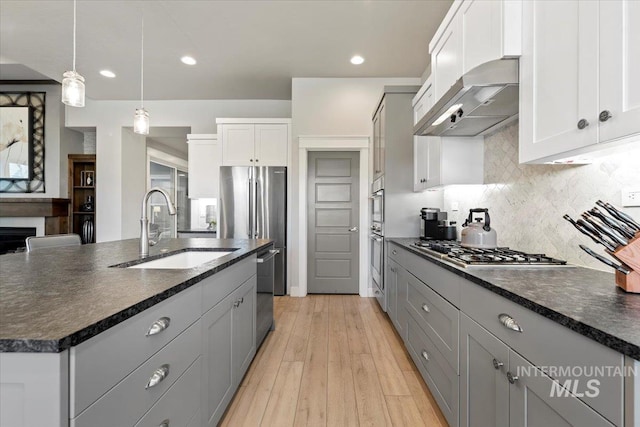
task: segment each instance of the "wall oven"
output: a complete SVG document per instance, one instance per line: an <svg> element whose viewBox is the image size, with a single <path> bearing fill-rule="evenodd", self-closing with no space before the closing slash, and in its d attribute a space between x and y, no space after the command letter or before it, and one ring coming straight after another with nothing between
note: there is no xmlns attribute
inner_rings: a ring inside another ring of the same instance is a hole
<svg viewBox="0 0 640 427"><path fill-rule="evenodd" d="M378 301L382 309L386 312L386 295L384 285L384 188L384 177L381 177L372 183L371 210L370 243L369 247L370 255L370 272L374 294Z"/></svg>

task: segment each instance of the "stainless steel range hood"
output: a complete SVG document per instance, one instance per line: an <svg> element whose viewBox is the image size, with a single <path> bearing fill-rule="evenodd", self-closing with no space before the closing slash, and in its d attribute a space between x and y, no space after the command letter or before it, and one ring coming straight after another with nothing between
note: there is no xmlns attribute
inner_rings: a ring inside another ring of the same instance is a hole
<svg viewBox="0 0 640 427"><path fill-rule="evenodd" d="M471 70L460 78L456 82L414 127L414 135L443 136L476 136L491 132L503 126L517 118L519 95L518 59L503 59L489 62L481 65Z"/></svg>

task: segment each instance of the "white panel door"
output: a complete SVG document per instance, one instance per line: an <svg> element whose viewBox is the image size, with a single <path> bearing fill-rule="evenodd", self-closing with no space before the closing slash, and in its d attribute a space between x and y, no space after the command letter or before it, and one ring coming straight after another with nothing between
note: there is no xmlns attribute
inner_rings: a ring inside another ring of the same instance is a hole
<svg viewBox="0 0 640 427"><path fill-rule="evenodd" d="M414 181L413 185L415 193L416 192L424 191L427 187L427 183L429 176L429 141L430 137L414 136L414 173L413 171Z"/></svg>
<svg viewBox="0 0 640 427"><path fill-rule="evenodd" d="M603 114L600 118L599 141L603 142L623 137L640 132L640 2L629 0L600 2L600 105L599 112Z"/></svg>
<svg viewBox="0 0 640 427"><path fill-rule="evenodd" d="M188 142L189 184L189 198L218 198L219 176L219 169L221 161L221 151L217 140L213 139L203 140L197 139L193 139Z"/></svg>
<svg viewBox="0 0 640 427"><path fill-rule="evenodd" d="M254 153L255 125L251 124L222 124L222 130L223 160L222 164L225 166L253 166L255 158Z"/></svg>
<svg viewBox="0 0 640 427"><path fill-rule="evenodd" d="M432 75L435 95L434 102L438 101L456 81L462 74L462 50L460 41L459 20L459 15L456 15L451 22L439 41L435 46L432 53Z"/></svg>
<svg viewBox="0 0 640 427"><path fill-rule="evenodd" d="M255 161L257 166L287 166L288 134L288 124L257 124L255 127Z"/></svg>
<svg viewBox="0 0 640 427"><path fill-rule="evenodd" d="M502 18L501 14L502 8L502 2L497 0L491 1L471 0L465 2L461 7L462 44L463 54L462 58L463 64L463 74L481 64L502 57L502 39Z"/></svg>
<svg viewBox="0 0 640 427"><path fill-rule="evenodd" d="M523 3L523 53L520 60L521 70L520 105L520 162L528 162L597 143L598 125L598 80L597 73L598 67L597 48L598 2L560 1L528 1Z"/></svg>

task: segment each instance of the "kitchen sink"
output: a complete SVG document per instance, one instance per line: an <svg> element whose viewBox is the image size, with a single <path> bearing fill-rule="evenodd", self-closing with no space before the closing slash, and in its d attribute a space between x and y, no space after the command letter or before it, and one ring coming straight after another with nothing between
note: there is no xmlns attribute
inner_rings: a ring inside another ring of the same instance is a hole
<svg viewBox="0 0 640 427"><path fill-rule="evenodd" d="M187 269L194 268L232 253L237 249L225 249L212 251L194 250L189 250L158 258L128 266L125 268L140 269Z"/></svg>

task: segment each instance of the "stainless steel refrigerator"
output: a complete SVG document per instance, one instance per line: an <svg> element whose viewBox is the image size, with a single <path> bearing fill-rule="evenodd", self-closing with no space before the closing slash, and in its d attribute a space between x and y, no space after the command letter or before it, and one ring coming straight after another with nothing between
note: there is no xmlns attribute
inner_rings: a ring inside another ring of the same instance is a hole
<svg viewBox="0 0 640 427"><path fill-rule="evenodd" d="M286 215L287 167L257 167L224 166L220 168L220 178L219 207L220 217L218 227L219 237L224 238L251 239L255 238L274 239L274 248L280 251L275 257L274 286L274 295L282 295L286 294L286 229L287 219Z"/></svg>

